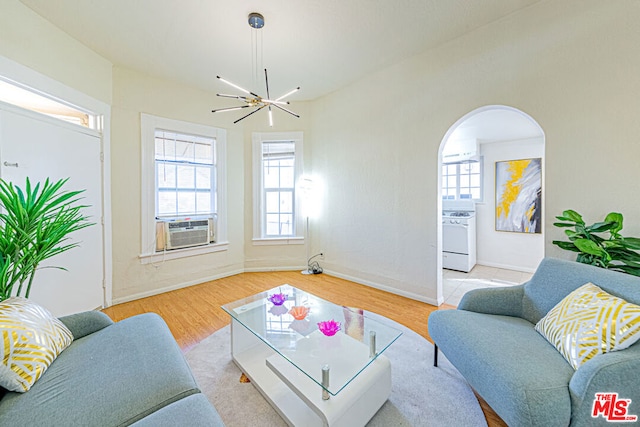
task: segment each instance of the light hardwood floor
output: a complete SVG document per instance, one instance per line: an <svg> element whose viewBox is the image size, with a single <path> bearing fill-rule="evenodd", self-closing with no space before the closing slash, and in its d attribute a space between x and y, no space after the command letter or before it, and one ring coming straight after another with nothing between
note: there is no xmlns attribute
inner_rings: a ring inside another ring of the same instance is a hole
<svg viewBox="0 0 640 427"><path fill-rule="evenodd" d="M311 293L336 304L357 307L374 312L400 323L431 341L427 327L427 320L430 313L439 309L453 309L453 306L434 306L324 274L316 275L303 275L299 272L270 272L266 273L245 273L113 306L102 310L115 321L146 312L154 312L163 317L181 348L185 351L216 331L230 323L229 315L222 310L220 306L286 283ZM487 404L480 399L482 407L490 427L506 425L491 409Z"/></svg>

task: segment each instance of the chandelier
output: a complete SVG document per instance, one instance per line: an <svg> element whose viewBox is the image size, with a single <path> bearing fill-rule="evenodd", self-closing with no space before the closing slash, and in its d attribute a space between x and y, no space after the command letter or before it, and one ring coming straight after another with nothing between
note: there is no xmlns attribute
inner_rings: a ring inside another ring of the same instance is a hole
<svg viewBox="0 0 640 427"><path fill-rule="evenodd" d="M269 126L273 126L273 112L272 107L279 109L298 118L301 116L284 107L290 104L285 98L298 91L300 87L294 89L275 99L271 99L269 85L267 69L265 67L264 74L266 93L266 97L263 97L253 92L243 88L217 75L217 79L226 84L245 94L245 95L222 94L218 92L217 96L236 99L244 103L243 105L212 110L213 113L239 110L247 108L254 108L251 112L241 117L233 122L235 124L263 109L267 108L268 114ZM251 28L257 30L261 29L264 25L264 17L258 13L251 13L248 17L248 22Z"/></svg>

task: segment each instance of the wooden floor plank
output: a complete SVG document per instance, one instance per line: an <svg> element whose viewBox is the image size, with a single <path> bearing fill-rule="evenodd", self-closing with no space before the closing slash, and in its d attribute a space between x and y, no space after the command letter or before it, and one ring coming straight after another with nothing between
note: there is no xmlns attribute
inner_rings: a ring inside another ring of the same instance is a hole
<svg viewBox="0 0 640 427"><path fill-rule="evenodd" d="M264 273L245 273L113 306L102 310L115 321L146 312L154 312L163 317L181 348L186 351L202 340L230 323L229 315L221 309L222 305L265 291L283 284L288 284L318 296L339 305L362 308L393 320L409 328L429 340L427 320L430 313L439 309L452 309L456 307L443 305L436 307L431 305L324 274L314 275L303 275L298 272L268 272ZM489 427L507 426L483 400L479 399Z"/></svg>

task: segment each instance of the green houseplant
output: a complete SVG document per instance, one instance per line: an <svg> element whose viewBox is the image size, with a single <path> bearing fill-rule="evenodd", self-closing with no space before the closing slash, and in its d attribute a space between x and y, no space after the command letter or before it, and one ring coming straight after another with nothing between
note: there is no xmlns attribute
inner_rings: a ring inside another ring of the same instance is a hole
<svg viewBox="0 0 640 427"><path fill-rule="evenodd" d="M623 214L614 212L609 213L602 222L587 225L580 214L573 210L565 210L562 215L555 218L563 222L555 222L554 227L567 228L564 232L570 241L561 241L555 240L551 242L563 249L578 253L576 261L597 266L603 268L619 271L640 277L640 253L636 252L640 249L640 239L632 237L623 237L620 233L623 227Z"/></svg>
<svg viewBox="0 0 640 427"><path fill-rule="evenodd" d="M69 234L80 229L93 225L83 213L86 206L78 204L80 199L79 195L84 191L67 191L62 189L69 178L53 182L48 179L33 186L27 177L24 191L10 182L0 180L0 202L2 209L0 216L0 301L13 296L29 297L35 274L42 261L78 246L78 243L69 241ZM49 267L64 269L63 267Z"/></svg>

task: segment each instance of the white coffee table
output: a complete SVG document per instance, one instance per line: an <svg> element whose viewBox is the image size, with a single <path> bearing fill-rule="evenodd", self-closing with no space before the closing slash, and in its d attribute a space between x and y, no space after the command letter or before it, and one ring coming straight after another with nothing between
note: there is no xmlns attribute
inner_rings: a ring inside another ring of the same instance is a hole
<svg viewBox="0 0 640 427"><path fill-rule="evenodd" d="M403 334L399 330L351 309L333 304L289 285L283 285L270 290L226 305L222 307L231 317L231 352L233 360L288 424L294 426L364 426L389 397L391 390L391 366L389 360L381 353ZM333 320L341 323L341 330L333 336L326 336L319 330L318 322ZM303 320L296 320L288 311L294 306L309 307L309 312ZM284 294L288 299L281 305L276 305L268 298L275 294Z"/></svg>

